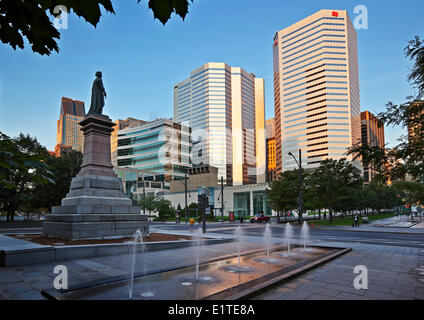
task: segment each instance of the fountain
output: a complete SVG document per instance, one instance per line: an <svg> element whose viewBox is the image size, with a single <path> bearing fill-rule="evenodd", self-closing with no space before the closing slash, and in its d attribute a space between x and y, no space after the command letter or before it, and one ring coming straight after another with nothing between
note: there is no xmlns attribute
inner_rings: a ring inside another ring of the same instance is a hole
<svg viewBox="0 0 424 320"><path fill-rule="evenodd" d="M272 245L272 235L271 231L270 226L268 223L265 228L265 230L263 238L264 238L265 250L266 257L264 258L260 258L254 259L257 261L263 264L268 263L268 264L272 264L278 262L278 260L271 258L270 254Z"/></svg>
<svg viewBox="0 0 424 320"><path fill-rule="evenodd" d="M134 240L129 244L132 246L131 255L131 269L129 289L129 300L133 299L134 293L133 295L134 281L134 276L136 268L137 252L140 244L141 246L142 271L142 275L146 275L146 255L145 253L146 247L144 243L141 231L137 230L134 235ZM148 290L141 294L141 296L146 297L152 297L154 294Z"/></svg>
<svg viewBox="0 0 424 320"><path fill-rule="evenodd" d="M235 230L234 234L235 236L236 241L235 242L237 254L237 266L229 265L223 266L223 270L230 273L244 273L249 272L253 270L251 267L245 266L241 266L241 250L242 234L242 230L240 226L238 226Z"/></svg>
<svg viewBox="0 0 424 320"><path fill-rule="evenodd" d="M301 235L304 241L304 246L303 251L306 252L306 244L307 240L309 237L309 227L306 221L304 221L301 228Z"/></svg>
<svg viewBox="0 0 424 320"><path fill-rule="evenodd" d="M198 281L199 277L199 272L200 254L200 239L202 230L199 228L198 228L195 234L196 256L196 281Z"/></svg>
<svg viewBox="0 0 424 320"><path fill-rule="evenodd" d="M288 222L286 225L285 229L284 238L286 239L288 246L288 250L287 255L290 256L291 244L290 242L293 235L293 232L291 224Z"/></svg>
<svg viewBox="0 0 424 320"><path fill-rule="evenodd" d="M293 273L304 272L351 250L350 248L344 249L339 248L323 247L316 248L316 252L299 253L297 244L292 246L296 252L292 252L291 258L277 259L264 265L265 258L271 258L275 256L281 256L286 250L286 246L276 247L268 246L266 250L262 248L241 252L239 241L237 241L237 253L213 258L199 264L198 250L194 250L196 254L196 266L190 261L183 265L169 266L165 269L150 269L146 272L136 273L136 256L143 239L137 231L132 242L132 261L130 290L128 295L128 275L103 279L93 284L92 282L79 284L65 291L53 289L43 290L42 294L49 299L72 300L78 299L101 300L131 299L138 300L149 300L153 299L170 300L192 300L205 299L210 300L239 299L252 296L252 292L256 292L280 282L288 276L293 276ZM236 230L237 237L240 241L241 230ZM154 296L150 291L146 292L146 288L152 288ZM193 241L200 247L198 241ZM145 292L143 295L135 293Z"/></svg>
<svg viewBox="0 0 424 320"><path fill-rule="evenodd" d="M265 228L264 236L264 240L266 247L266 255L268 261L269 259L269 255L272 239L272 237L270 227L268 223Z"/></svg>
<svg viewBox="0 0 424 320"><path fill-rule="evenodd" d="M140 300L163 299L167 300L230 299L239 299L280 281L288 274L295 272L305 272L304 267L312 268L322 263L323 259L327 261L350 250L330 247L308 248L306 252L301 252L298 244L290 244L292 237L291 225L287 224L284 237L288 240L288 256L285 246L273 246L271 230L268 224L265 229L264 236L265 247L243 252L241 247L242 227L236 227L234 243L237 251L225 256L213 258L206 261L200 262L201 243L201 229L197 230L193 243L195 263L188 261L186 265L170 266L166 269L150 269L146 272L146 262L145 245L141 232L137 231L134 235L134 240L130 242L130 254L131 268L130 281L128 290L128 274L121 277L112 277L96 283L81 284L64 292L60 290L52 289L43 291L43 295L51 299L100 299L104 300L127 299ZM137 272L137 257L142 263L142 272ZM290 252L290 245L295 252ZM273 259L273 257L285 257L278 259ZM306 233L304 229L302 235Z"/></svg>
<svg viewBox="0 0 424 320"><path fill-rule="evenodd" d="M132 256L131 271L129 289L129 299L131 300L133 297L133 292L134 276L136 264L137 252L137 246L140 242L143 243L143 239L140 230L137 230L134 235L134 239L132 243L131 242L132 248Z"/></svg>
<svg viewBox="0 0 424 320"><path fill-rule="evenodd" d="M240 271L241 254L241 239L242 231L240 226L238 226L235 231L235 235L237 240L237 245L238 263L238 268Z"/></svg>

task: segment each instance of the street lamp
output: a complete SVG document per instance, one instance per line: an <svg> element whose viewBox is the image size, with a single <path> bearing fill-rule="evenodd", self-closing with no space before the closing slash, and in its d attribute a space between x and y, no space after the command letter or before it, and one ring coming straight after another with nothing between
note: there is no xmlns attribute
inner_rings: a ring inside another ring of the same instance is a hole
<svg viewBox="0 0 424 320"><path fill-rule="evenodd" d="M224 189L223 180L223 176L221 176L221 192L218 196L217 200L219 201L220 199L220 197L222 197L221 200L221 213L222 223L224 223L224 192L223 194Z"/></svg>
<svg viewBox="0 0 424 320"><path fill-rule="evenodd" d="M299 196L298 200L299 204L299 224L303 223L302 222L303 204L302 191L303 193L303 181L301 153L301 149L299 149L299 163L296 159L292 152L289 152L288 155L291 156L292 156L299 168L299 173L300 171L299 178Z"/></svg>

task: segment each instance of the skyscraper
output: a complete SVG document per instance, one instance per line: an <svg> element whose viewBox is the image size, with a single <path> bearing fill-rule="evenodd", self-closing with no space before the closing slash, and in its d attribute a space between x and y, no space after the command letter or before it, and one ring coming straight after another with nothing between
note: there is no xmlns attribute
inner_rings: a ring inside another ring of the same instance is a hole
<svg viewBox="0 0 424 320"><path fill-rule="evenodd" d="M361 140L360 123L360 100L358 66L357 39L356 33L346 11L322 10L276 33L273 42L274 90L276 142L277 173L298 167L295 161L288 153L297 154L298 149L302 149L302 163L305 168L313 168L318 166L322 160L329 158L338 159L345 157L352 161L352 156L347 157L345 153L350 146ZM362 171L360 161L354 160L353 165Z"/></svg>
<svg viewBox="0 0 424 320"><path fill-rule="evenodd" d="M224 63L216 63L210 62L191 72L191 76L174 86L174 120L192 127L193 133L193 164L208 164L218 168L218 178L223 177L225 183L229 185L237 185L261 182L265 182L265 139L264 128L265 124L264 113L264 81L253 74L247 72L241 68L231 67Z"/></svg>
<svg viewBox="0 0 424 320"><path fill-rule="evenodd" d="M363 146L376 147L383 149L385 148L385 144L384 127L383 122L376 117L368 111L363 111L365 112L361 112L361 138ZM364 182L368 183L372 181L375 175L375 168L371 168L368 164L363 162L364 176Z"/></svg>
<svg viewBox="0 0 424 320"><path fill-rule="evenodd" d="M55 149L60 150L70 147L74 150L78 151L83 152L84 142L84 137L83 132L79 129L82 127L78 124L85 118L85 111L84 102L64 97L63 96L61 100L60 117L57 123L57 145ZM60 151L57 152L61 153Z"/></svg>
<svg viewBox="0 0 424 320"><path fill-rule="evenodd" d="M267 166L266 181L271 182L277 179L276 172L276 149L275 128L275 124L274 117L270 119L266 120L266 160Z"/></svg>

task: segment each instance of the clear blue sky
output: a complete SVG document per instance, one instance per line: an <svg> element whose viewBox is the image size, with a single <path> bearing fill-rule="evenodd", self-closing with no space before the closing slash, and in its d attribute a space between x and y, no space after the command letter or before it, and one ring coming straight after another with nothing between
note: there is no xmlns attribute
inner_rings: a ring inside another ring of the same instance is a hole
<svg viewBox="0 0 424 320"><path fill-rule="evenodd" d="M267 0L195 0L185 21L174 15L165 27L158 20L154 20L145 0L138 4L136 0L113 1L116 15L104 14L96 29L71 13L68 20L69 29L61 30L60 51L49 56L41 56L32 52L29 47L16 51L0 43L0 131L14 137L22 132L36 136L43 145L52 151L56 142L56 122L59 116L60 98L64 96L85 101L88 110L94 71L103 70L104 83L108 96L104 112L113 119L131 117L149 120L159 117L173 117L173 85L187 77L192 70L209 61L225 62L232 66L237 66L266 79L266 114L268 119L274 115L272 79L272 40L276 30L280 30L321 9L346 9L353 21L355 16L353 10L359 4L368 6L369 30L358 30L359 65L361 92L361 109L379 113L388 101L398 103L413 92L406 79L411 64L402 54L407 41L418 35L424 38L424 26L422 19L424 4L423 0L383 1L299 0L295 1ZM392 146L396 143L396 139L405 130L386 128L386 140Z"/></svg>

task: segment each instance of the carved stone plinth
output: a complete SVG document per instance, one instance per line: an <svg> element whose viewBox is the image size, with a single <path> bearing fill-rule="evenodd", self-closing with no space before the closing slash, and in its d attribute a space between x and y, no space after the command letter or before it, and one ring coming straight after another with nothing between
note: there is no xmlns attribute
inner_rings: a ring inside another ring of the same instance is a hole
<svg viewBox="0 0 424 320"><path fill-rule="evenodd" d="M108 116L101 115L88 115L80 124L85 135L83 162L80 171L76 177L72 179L70 191L62 201L61 206L52 207L52 212L47 217L43 224L43 233L48 236L74 240L89 239L118 238L126 237L134 234L136 230L140 230L146 236L149 232L149 224L147 216L141 214L140 207L132 205L132 201L123 194L122 181L115 175L111 162L110 135L115 125Z"/></svg>

